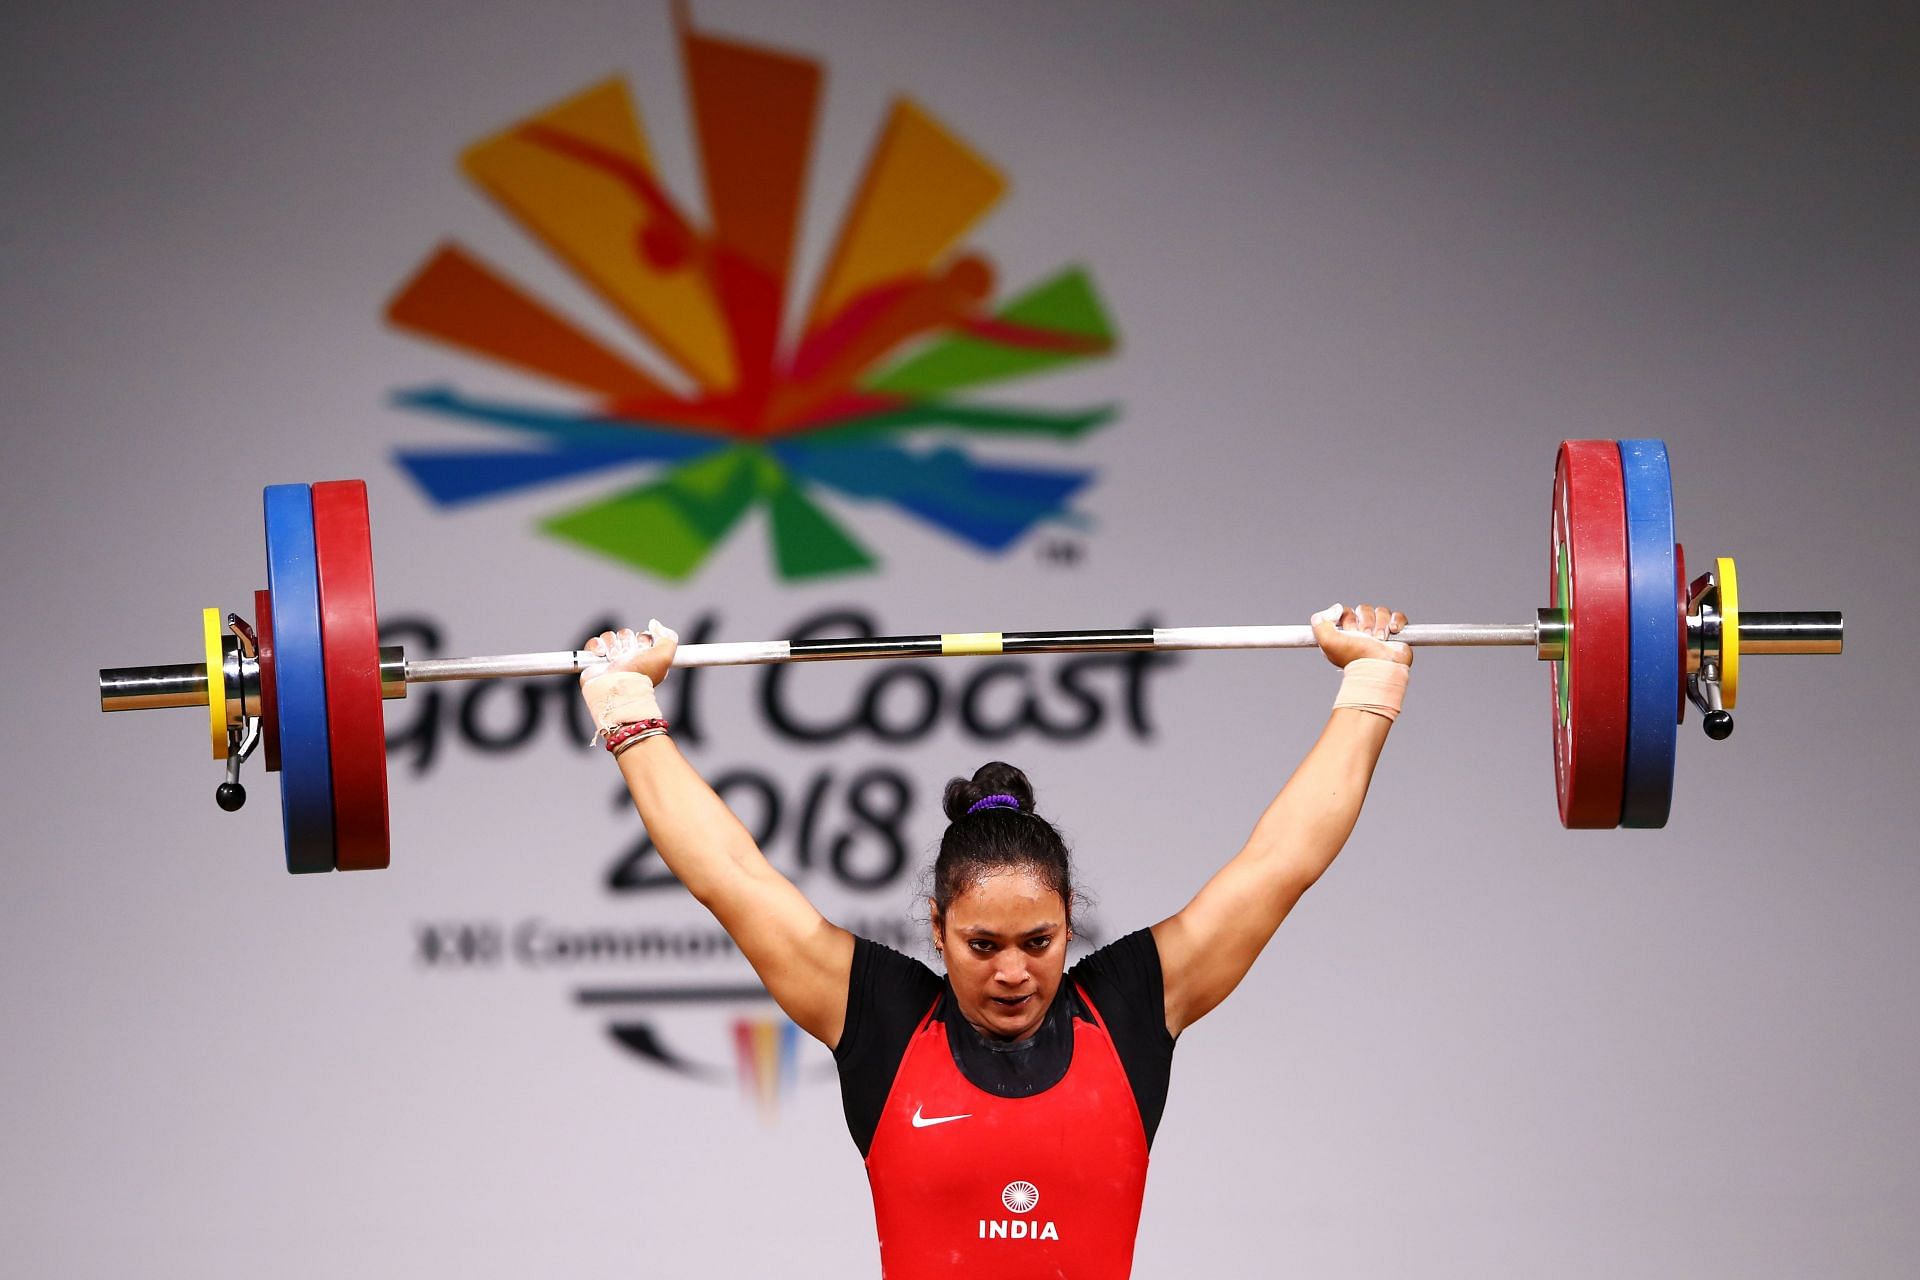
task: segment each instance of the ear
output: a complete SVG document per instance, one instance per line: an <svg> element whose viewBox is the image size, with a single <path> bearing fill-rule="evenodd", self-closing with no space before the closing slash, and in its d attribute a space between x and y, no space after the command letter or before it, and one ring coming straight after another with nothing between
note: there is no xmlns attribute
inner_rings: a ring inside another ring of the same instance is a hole
<svg viewBox="0 0 1920 1280"><path fill-rule="evenodd" d="M937 954L944 954L943 938L944 928L944 919L936 899L929 897L928 901L930 937L933 948Z"/></svg>

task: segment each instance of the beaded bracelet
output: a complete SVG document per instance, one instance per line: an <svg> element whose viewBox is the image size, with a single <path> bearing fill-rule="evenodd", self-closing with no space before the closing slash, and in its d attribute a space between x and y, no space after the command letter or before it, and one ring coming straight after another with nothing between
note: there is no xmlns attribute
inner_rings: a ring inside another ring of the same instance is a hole
<svg viewBox="0 0 1920 1280"><path fill-rule="evenodd" d="M604 741L607 750L617 755L621 748L643 738L666 733L670 725L665 718L650 718L619 725L607 732Z"/></svg>
<svg viewBox="0 0 1920 1280"><path fill-rule="evenodd" d="M632 747L649 738L666 735L666 728L653 728L644 731L625 739L616 746L612 753L616 758Z"/></svg>

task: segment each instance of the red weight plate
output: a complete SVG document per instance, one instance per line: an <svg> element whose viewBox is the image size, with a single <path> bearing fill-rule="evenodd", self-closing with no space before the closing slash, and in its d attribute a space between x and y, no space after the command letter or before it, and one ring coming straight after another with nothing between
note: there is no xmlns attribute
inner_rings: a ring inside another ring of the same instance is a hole
<svg viewBox="0 0 1920 1280"><path fill-rule="evenodd" d="M316 483L312 488L333 799L337 869L344 870L387 868L390 860L386 776L386 754L368 506L364 482L353 480Z"/></svg>
<svg viewBox="0 0 1920 1280"><path fill-rule="evenodd" d="M273 639L270 592L264 589L255 591L255 629L256 633L261 734L265 770L277 773L281 768L279 734L278 702L273 653Z"/></svg>
<svg viewBox="0 0 1920 1280"><path fill-rule="evenodd" d="M1621 819L1629 705L1630 659L1630 603L1623 473L1616 441L1562 441L1556 463L1550 560L1550 604L1568 613L1566 656L1551 669L1556 784L1562 823L1569 828L1614 828Z"/></svg>
<svg viewBox="0 0 1920 1280"><path fill-rule="evenodd" d="M1687 689L1689 645L1689 637L1687 625L1687 609L1689 593L1689 580L1687 576L1683 545L1675 543L1676 582L1676 594L1679 628L1680 663L1679 667L1677 723L1684 723L1686 708L1688 704Z"/></svg>

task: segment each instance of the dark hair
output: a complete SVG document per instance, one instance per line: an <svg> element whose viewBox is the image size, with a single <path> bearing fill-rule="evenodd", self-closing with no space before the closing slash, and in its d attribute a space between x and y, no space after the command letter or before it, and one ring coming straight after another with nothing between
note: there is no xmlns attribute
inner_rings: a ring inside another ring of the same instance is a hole
<svg viewBox="0 0 1920 1280"><path fill-rule="evenodd" d="M981 766L970 779L952 778L944 789L943 808L949 820L933 869L933 899L942 918L954 898L997 869L1019 868L1034 871L1047 887L1059 893L1070 920L1075 902L1068 847L1052 824L1034 812L1033 790L1023 770L998 760ZM993 795L1011 796L1018 801L1018 809L998 806L967 812L975 802Z"/></svg>

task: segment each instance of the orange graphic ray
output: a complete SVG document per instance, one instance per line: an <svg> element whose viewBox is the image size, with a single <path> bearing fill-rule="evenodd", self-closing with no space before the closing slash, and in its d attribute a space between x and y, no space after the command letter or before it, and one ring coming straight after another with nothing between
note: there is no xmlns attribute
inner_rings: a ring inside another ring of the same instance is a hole
<svg viewBox="0 0 1920 1280"><path fill-rule="evenodd" d="M731 40L700 35L691 30L683 6L676 6L712 226L710 277L731 331L733 359L739 376L734 405L742 426L762 428L774 372L775 356L818 103L822 71L817 62Z"/></svg>
<svg viewBox="0 0 1920 1280"><path fill-rule="evenodd" d="M676 399L651 377L505 278L465 248L451 241L442 245L387 305L387 318L395 326L631 406L636 416L644 405L660 416Z"/></svg>
<svg viewBox="0 0 1920 1280"><path fill-rule="evenodd" d="M897 100L879 136L845 218L807 324L810 333L870 290L921 278L1000 198L1008 185L1003 175L966 143L907 98Z"/></svg>
<svg viewBox="0 0 1920 1280"><path fill-rule="evenodd" d="M623 82L616 78L602 83L471 146L461 157L467 175L710 393L732 392L739 374L724 318L707 280L705 239L677 208L654 171L637 114Z"/></svg>
<svg viewBox="0 0 1920 1280"><path fill-rule="evenodd" d="M779 1030L777 1023L770 1019L759 1019L755 1024L756 1066L762 1106L770 1111L777 1105L780 1079Z"/></svg>
<svg viewBox="0 0 1920 1280"><path fill-rule="evenodd" d="M758 1102L763 1118L771 1118L778 1106L780 1065L779 1028L775 1021L763 1018L738 1018L733 1025L737 1064L742 1091Z"/></svg>

